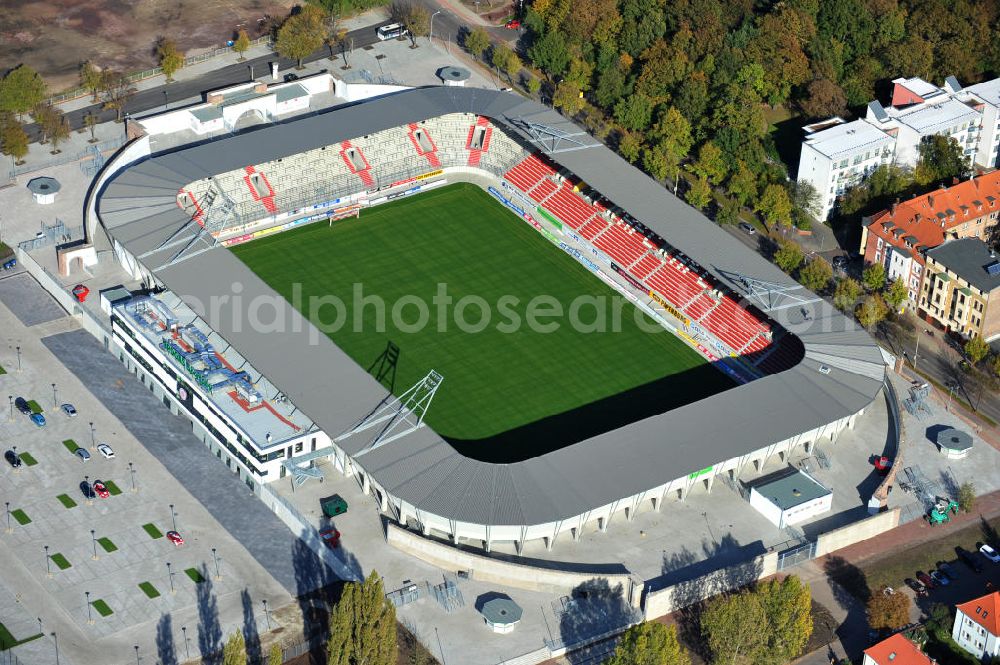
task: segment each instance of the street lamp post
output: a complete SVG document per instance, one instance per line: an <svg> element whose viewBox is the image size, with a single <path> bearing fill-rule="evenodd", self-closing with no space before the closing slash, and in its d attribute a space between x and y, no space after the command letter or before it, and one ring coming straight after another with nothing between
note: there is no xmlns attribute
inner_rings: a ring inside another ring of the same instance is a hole
<svg viewBox="0 0 1000 665"><path fill-rule="evenodd" d="M56 665L59 665L59 652L58 647L57 634L53 631L51 634L54 642L55 652L55 661Z"/></svg>
<svg viewBox="0 0 1000 665"><path fill-rule="evenodd" d="M6 514L6 524L7 522L6 531L8 533L12 533L11 518L11 513L9 507L9 502L5 502Z"/></svg>
<svg viewBox="0 0 1000 665"><path fill-rule="evenodd" d="M18 344L18 346L16 346L17 360L17 369L18 373L20 373L22 368L21 367L21 348Z"/></svg>
<svg viewBox="0 0 1000 665"><path fill-rule="evenodd" d="M171 591L170 589L171 594L175 594L175 590L173 582L173 574L171 570L171 563L166 561L166 565L168 573L168 577L170 585Z"/></svg>
<svg viewBox="0 0 1000 665"><path fill-rule="evenodd" d="M176 515L174 511L174 504L169 504L170 512L171 512L172 524L173 530L176 531Z"/></svg>
<svg viewBox="0 0 1000 665"><path fill-rule="evenodd" d="M433 25L434 17L442 12L442 10L438 10L433 13L430 18L429 41L432 45L433 41Z"/></svg>
<svg viewBox="0 0 1000 665"><path fill-rule="evenodd" d="M137 665L139 665L140 661L139 656L139 646L134 644L134 648L136 657L136 661Z"/></svg>
<svg viewBox="0 0 1000 665"><path fill-rule="evenodd" d="M88 618L87 623L92 625L94 622L92 618L92 613L90 599L90 592L85 590L86 602L87 602Z"/></svg>
<svg viewBox="0 0 1000 665"><path fill-rule="evenodd" d="M46 563L47 577L52 578L50 563L51 560L49 554L49 546L45 544L44 548Z"/></svg>
<svg viewBox="0 0 1000 665"><path fill-rule="evenodd" d="M52 383L51 386L52 386L53 396L53 406L54 408L58 406L57 394L56 383Z"/></svg>
<svg viewBox="0 0 1000 665"><path fill-rule="evenodd" d="M91 533L92 537L93 555L92 560L99 560L99 556L97 550L96 532L92 528Z"/></svg>
<svg viewBox="0 0 1000 665"><path fill-rule="evenodd" d="M95 430L93 422L89 422L90 434L91 434L92 444L91 449L96 451L96 437Z"/></svg>
<svg viewBox="0 0 1000 665"><path fill-rule="evenodd" d="M13 405L13 401L14 399L12 395L8 395L9 401L9 421L12 422L14 421L13 410L14 410Z"/></svg>
<svg viewBox="0 0 1000 665"><path fill-rule="evenodd" d="M221 577L219 569L219 562L217 554L217 549L213 547L211 551L212 551L215 568L216 576L216 580L221 580Z"/></svg>
<svg viewBox="0 0 1000 665"><path fill-rule="evenodd" d="M185 648L186 658L190 660L190 655L189 644L188 639L186 635L186 625L181 628L183 636Z"/></svg>
<svg viewBox="0 0 1000 665"><path fill-rule="evenodd" d="M269 632L271 628L270 626L268 610L267 605L267 600L262 598L262 602L265 615L267 629Z"/></svg>
<svg viewBox="0 0 1000 665"><path fill-rule="evenodd" d="M131 461L128 464L130 474L131 484L131 490L133 493L137 492L134 475L135 474L133 464Z"/></svg>

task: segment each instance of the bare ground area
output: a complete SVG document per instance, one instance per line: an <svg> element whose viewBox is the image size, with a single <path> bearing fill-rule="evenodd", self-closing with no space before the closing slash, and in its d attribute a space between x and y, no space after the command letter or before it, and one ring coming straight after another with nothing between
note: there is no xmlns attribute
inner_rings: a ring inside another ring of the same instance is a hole
<svg viewBox="0 0 1000 665"><path fill-rule="evenodd" d="M100 66L133 71L155 66L154 44L160 36L171 36L188 55L224 45L234 34L238 26L244 26L252 38L258 36L258 20L266 16L285 16L294 2L289 0L103 0L23 0L4 4L0 17L0 62L4 68L23 63L31 66L43 76L53 92L73 87L78 83L79 64L89 59Z"/></svg>

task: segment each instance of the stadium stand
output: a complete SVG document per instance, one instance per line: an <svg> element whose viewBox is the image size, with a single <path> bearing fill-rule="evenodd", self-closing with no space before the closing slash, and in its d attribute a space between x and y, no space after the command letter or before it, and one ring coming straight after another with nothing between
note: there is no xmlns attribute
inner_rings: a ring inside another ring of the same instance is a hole
<svg viewBox="0 0 1000 665"><path fill-rule="evenodd" d="M574 193L568 183L564 184L544 202L544 208L563 222L575 229L580 229L598 212L591 206ZM588 236L588 240L593 239Z"/></svg>
<svg viewBox="0 0 1000 665"><path fill-rule="evenodd" d="M426 128L421 128L415 123L410 123L408 136L416 150L418 155L423 156L431 167L439 168L441 163L436 153L437 148Z"/></svg>
<svg viewBox="0 0 1000 665"><path fill-rule="evenodd" d="M588 222L579 229L580 235L589 241L594 241L600 233L604 231L608 227L609 223L601 217L595 214Z"/></svg>
<svg viewBox="0 0 1000 665"><path fill-rule="evenodd" d="M532 153L509 170L504 176L506 180L526 194L544 178L549 178L555 175L556 171L547 164L537 155Z"/></svg>
<svg viewBox="0 0 1000 665"><path fill-rule="evenodd" d="M640 260L650 248L646 243L645 239L627 230L623 223L614 223L594 242L595 246L603 251L611 258L623 267L630 266Z"/></svg>
<svg viewBox="0 0 1000 665"><path fill-rule="evenodd" d="M340 153L347 167L361 179L366 188L371 188L374 184L374 180L369 171L371 167L360 148L352 145L351 141L344 141L341 145L342 149Z"/></svg>
<svg viewBox="0 0 1000 665"><path fill-rule="evenodd" d="M663 263L653 254L647 252L636 264L630 271L633 276L641 282L645 282L650 274Z"/></svg>
<svg viewBox="0 0 1000 665"><path fill-rule="evenodd" d="M551 180L547 178L539 182L527 195L540 204L542 204L554 193L559 189L559 186Z"/></svg>
<svg viewBox="0 0 1000 665"><path fill-rule="evenodd" d="M468 166L478 166L482 158L482 154L488 151L493 131L488 118L480 116L472 127L470 127L466 147L469 151Z"/></svg>

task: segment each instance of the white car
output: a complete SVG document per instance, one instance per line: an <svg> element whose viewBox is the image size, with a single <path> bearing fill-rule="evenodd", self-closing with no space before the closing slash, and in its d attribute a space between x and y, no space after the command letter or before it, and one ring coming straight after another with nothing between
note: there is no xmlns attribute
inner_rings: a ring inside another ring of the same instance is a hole
<svg viewBox="0 0 1000 665"><path fill-rule="evenodd" d="M102 454L105 459L111 459L115 457L115 454L113 450L107 443L101 443L97 445L97 450Z"/></svg>
<svg viewBox="0 0 1000 665"><path fill-rule="evenodd" d="M1000 563L1000 556L994 548L987 544L984 544L980 546L979 550L982 555L994 563Z"/></svg>
<svg viewBox="0 0 1000 665"><path fill-rule="evenodd" d="M65 403L61 405L61 410L69 417L76 417L78 413L74 406L69 403Z"/></svg>

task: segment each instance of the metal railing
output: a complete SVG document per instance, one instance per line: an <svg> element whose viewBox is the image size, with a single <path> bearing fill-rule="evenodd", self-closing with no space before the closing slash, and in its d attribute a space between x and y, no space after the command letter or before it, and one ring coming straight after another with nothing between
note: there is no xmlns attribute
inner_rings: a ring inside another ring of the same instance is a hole
<svg viewBox="0 0 1000 665"><path fill-rule="evenodd" d="M95 158L95 154L115 150L127 142L126 136L89 145L83 150L73 153L65 153L56 158L41 162L33 162L12 166L8 172L9 179L13 180L19 175L35 172L67 164Z"/></svg>

